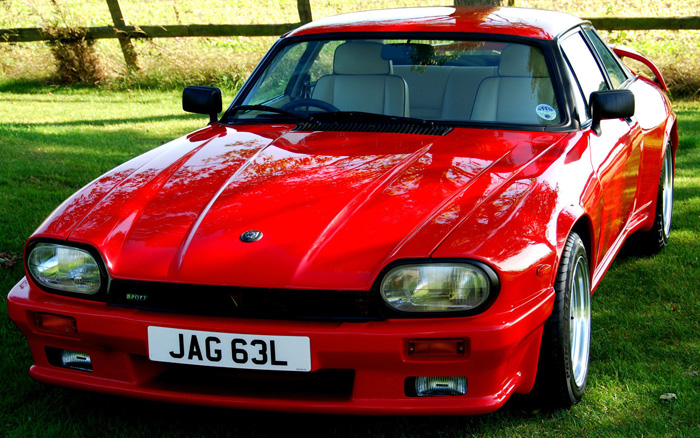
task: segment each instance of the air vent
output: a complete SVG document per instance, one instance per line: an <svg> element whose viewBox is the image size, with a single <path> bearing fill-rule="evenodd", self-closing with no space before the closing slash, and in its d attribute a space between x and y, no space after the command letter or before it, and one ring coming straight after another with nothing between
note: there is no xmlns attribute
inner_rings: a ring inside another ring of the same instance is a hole
<svg viewBox="0 0 700 438"><path fill-rule="evenodd" d="M322 131L345 132L370 132L393 133L407 134L426 135L444 136L451 132L453 128L449 126L428 124L404 123L399 122L393 123L381 121L376 123L372 122L326 122L309 121L298 124L292 131Z"/></svg>

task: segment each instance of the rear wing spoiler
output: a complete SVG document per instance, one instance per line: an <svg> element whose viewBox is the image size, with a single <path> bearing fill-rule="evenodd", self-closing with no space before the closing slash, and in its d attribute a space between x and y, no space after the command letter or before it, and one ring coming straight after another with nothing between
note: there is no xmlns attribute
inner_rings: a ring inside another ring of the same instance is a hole
<svg viewBox="0 0 700 438"><path fill-rule="evenodd" d="M652 61L636 50L622 46L613 46L612 49L619 58L630 58L643 64L650 69L654 77L653 79L655 83L659 85L663 91L667 92L668 90L666 83L659 69Z"/></svg>

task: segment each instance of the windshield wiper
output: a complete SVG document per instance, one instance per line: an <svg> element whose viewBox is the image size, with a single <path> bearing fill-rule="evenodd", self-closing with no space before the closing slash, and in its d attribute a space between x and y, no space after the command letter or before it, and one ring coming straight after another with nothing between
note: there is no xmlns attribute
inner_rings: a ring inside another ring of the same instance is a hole
<svg viewBox="0 0 700 438"><path fill-rule="evenodd" d="M266 105L239 105L231 108L228 112L228 114L232 114L241 111L259 111L270 112L288 116L308 122L316 121L314 117L302 115L301 114ZM233 117L229 116L226 118L230 119Z"/></svg>

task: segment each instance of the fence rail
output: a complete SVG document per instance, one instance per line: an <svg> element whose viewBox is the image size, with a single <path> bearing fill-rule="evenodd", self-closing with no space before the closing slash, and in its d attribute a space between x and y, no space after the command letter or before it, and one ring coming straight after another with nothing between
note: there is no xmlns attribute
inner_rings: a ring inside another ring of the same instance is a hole
<svg viewBox="0 0 700 438"><path fill-rule="evenodd" d="M141 38L206 37L255 36L279 36L312 20L310 0L296 0L300 21L296 23L270 24L207 24L144 26L127 25L118 0L106 0L115 26L89 27L78 28L79 34L86 39L104 39L115 38L119 39L128 69L138 69L138 58L131 40ZM700 29L700 16L689 16L687 17L599 17L588 18L598 30L677 30ZM54 29L49 30L42 28L13 28L11 29L0 29L0 42L13 43L61 40L61 32Z"/></svg>
<svg viewBox="0 0 700 438"><path fill-rule="evenodd" d="M108 26L80 28L88 39L130 38L209 37L244 36L279 36L304 24L303 22L293 23L252 25L242 24L202 24L180 25L142 26ZM700 30L700 17L618 17L588 18L598 30ZM50 33L42 28L14 28L12 29L0 29L0 42L14 43L44 41L60 39L55 33Z"/></svg>
<svg viewBox="0 0 700 438"><path fill-rule="evenodd" d="M110 26L79 28L81 35L88 39L131 38L129 39L146 38L195 37L257 36L279 36L302 25L304 23L286 23L282 24L248 25L226 24L209 24L146 26ZM16 28L12 29L0 29L0 42L16 43L23 42L48 41L61 39L60 34L48 31L42 28Z"/></svg>

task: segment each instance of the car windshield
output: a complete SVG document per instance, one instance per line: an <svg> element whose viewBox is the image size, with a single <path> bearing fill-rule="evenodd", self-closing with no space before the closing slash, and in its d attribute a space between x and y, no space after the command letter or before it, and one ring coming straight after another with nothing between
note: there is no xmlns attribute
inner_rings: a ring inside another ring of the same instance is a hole
<svg viewBox="0 0 700 438"><path fill-rule="evenodd" d="M523 44L493 41L404 39L398 40L353 40L332 39L307 41L289 44L280 49L255 81L237 101L241 106L230 111L229 117L238 120L288 118L297 115L303 117L337 118L375 115L445 122L496 123L539 126L561 123L560 113L545 57L539 48Z"/></svg>

